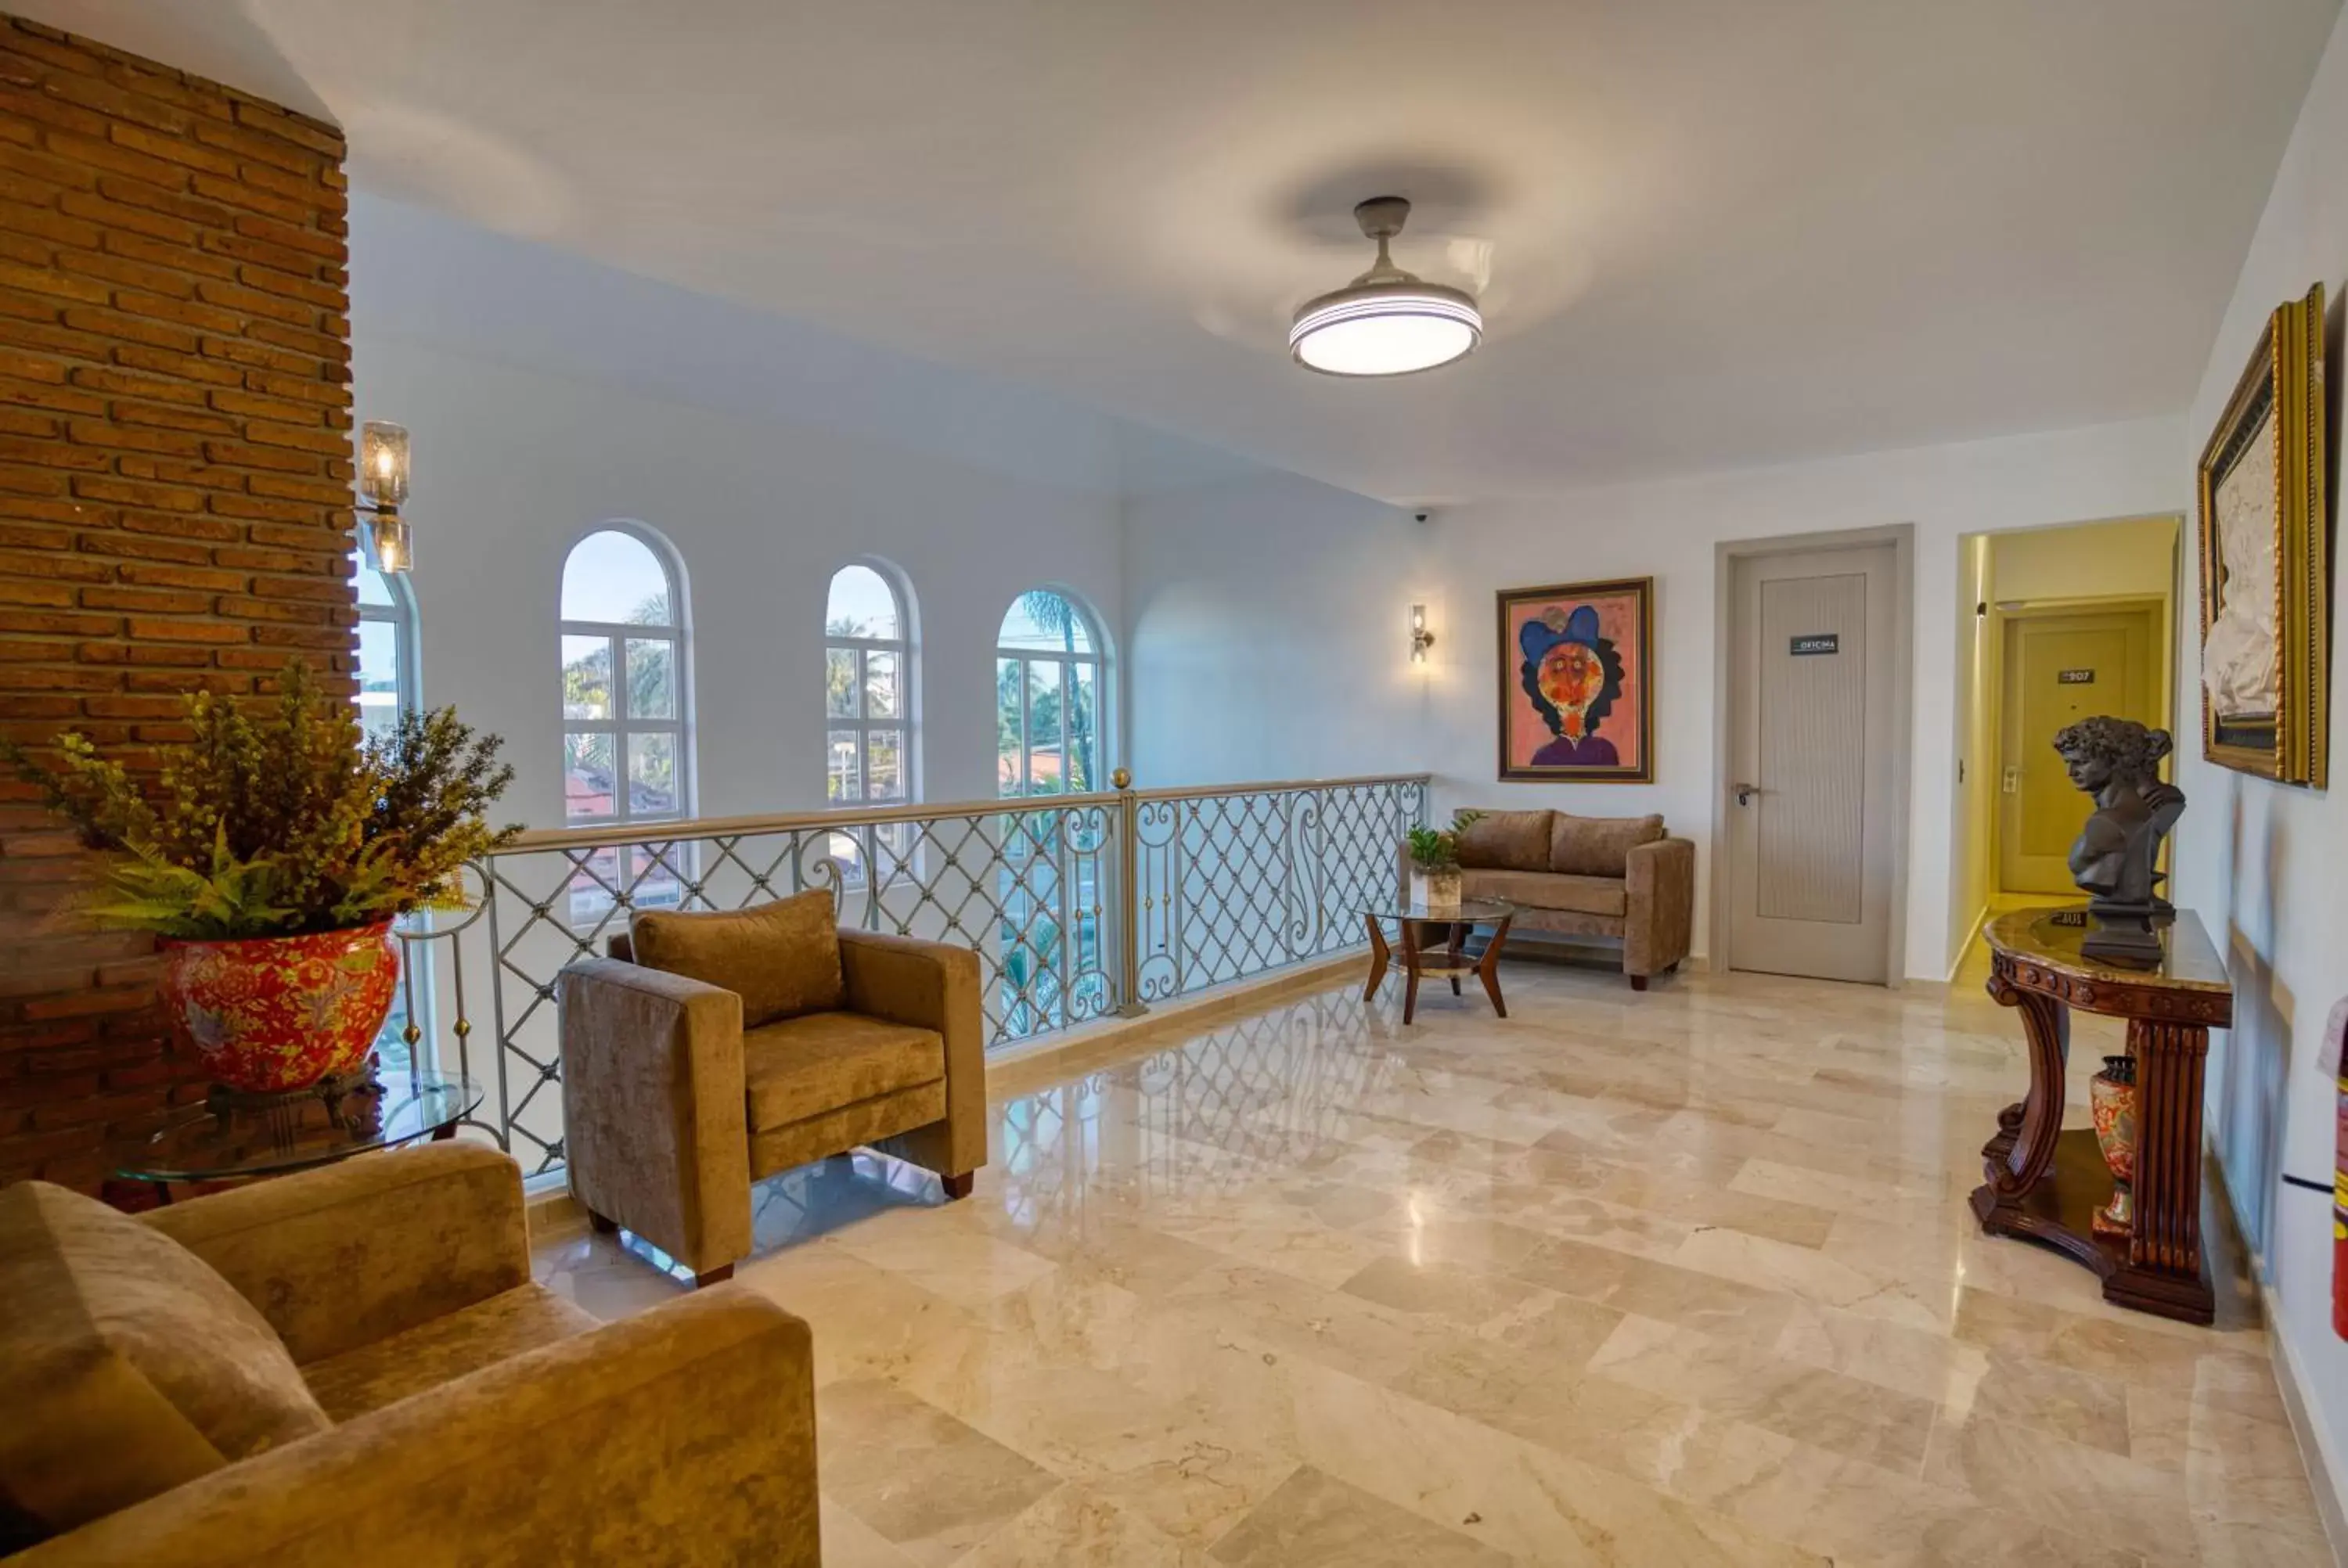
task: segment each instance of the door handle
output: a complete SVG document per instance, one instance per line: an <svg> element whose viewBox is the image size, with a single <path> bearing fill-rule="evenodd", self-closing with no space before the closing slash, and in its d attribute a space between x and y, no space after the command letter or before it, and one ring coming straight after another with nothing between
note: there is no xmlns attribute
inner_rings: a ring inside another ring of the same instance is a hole
<svg viewBox="0 0 2348 1568"><path fill-rule="evenodd" d="M1731 787L1735 795L1737 804L1741 806L1748 805L1752 796L1765 792L1759 786L1745 783L1734 783Z"/></svg>

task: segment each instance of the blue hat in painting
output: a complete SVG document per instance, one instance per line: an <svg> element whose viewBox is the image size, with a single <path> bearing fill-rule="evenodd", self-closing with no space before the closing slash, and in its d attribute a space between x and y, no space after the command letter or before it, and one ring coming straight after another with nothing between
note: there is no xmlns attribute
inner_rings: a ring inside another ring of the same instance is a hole
<svg viewBox="0 0 2348 1568"><path fill-rule="evenodd" d="M1538 667L1550 651L1563 642L1578 642L1595 650L1601 648L1600 620L1596 607L1584 603L1562 617L1554 607L1540 617L1527 621L1519 630L1519 645L1529 664Z"/></svg>

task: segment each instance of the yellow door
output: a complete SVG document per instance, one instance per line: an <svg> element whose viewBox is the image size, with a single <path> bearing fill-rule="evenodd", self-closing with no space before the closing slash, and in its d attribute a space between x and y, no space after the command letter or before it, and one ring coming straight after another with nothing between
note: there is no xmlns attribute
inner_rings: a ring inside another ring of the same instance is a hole
<svg viewBox="0 0 2348 1568"><path fill-rule="evenodd" d="M2108 715L2158 725L2160 629L2157 610L2131 609L2013 617L2007 621L2004 658L2003 725L1999 825L2001 886L2005 892L2078 897L2067 863L2068 852L2094 806L2091 798L2072 784L2052 742L2065 726L2089 716Z"/></svg>

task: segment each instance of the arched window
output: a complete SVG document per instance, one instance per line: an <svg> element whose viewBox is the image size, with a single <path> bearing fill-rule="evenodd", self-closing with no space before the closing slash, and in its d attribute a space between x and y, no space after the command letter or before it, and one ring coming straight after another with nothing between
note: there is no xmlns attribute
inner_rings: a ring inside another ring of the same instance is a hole
<svg viewBox="0 0 2348 1568"><path fill-rule="evenodd" d="M385 574L376 569L364 550L354 550L359 617L357 690L355 697L364 732L370 737L390 731L399 712L416 710L420 703L417 660L417 615L415 599L405 574Z"/></svg>
<svg viewBox="0 0 2348 1568"><path fill-rule="evenodd" d="M1038 589L1020 594L1005 615L998 639L998 785L1000 796L1086 793L1104 787L1100 762L1103 676L1102 642L1088 613L1076 601L1056 590Z"/></svg>
<svg viewBox="0 0 2348 1568"><path fill-rule="evenodd" d="M911 638L905 599L891 575L870 564L853 563L836 571L830 582L825 617L826 654L827 800L832 805L899 803L914 797Z"/></svg>
<svg viewBox="0 0 2348 1568"><path fill-rule="evenodd" d="M646 531L613 524L589 535L572 548L563 569L561 606L561 658L564 731L564 808L566 821L575 824L673 820L690 810L690 696L683 582L665 547Z"/></svg>
<svg viewBox="0 0 2348 1568"><path fill-rule="evenodd" d="M416 600L407 574L384 574L373 563L370 549L364 546L353 551L358 614L358 665L355 700L363 733L370 740L391 733L401 712L416 712L421 706L417 661L418 627ZM432 1039L433 944L427 941L403 945L403 975L376 1040L376 1050L386 1069L404 1071L409 1061L408 1029L414 1024L419 1045ZM427 928L428 915L403 917L399 928L405 931Z"/></svg>

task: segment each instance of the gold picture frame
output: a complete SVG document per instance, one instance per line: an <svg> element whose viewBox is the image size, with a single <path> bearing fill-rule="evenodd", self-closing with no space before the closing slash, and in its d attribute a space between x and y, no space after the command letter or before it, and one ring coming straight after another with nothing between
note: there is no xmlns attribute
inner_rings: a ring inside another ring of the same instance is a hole
<svg viewBox="0 0 2348 1568"><path fill-rule="evenodd" d="M2330 637L2323 287L2319 282L2303 299L2277 307L2204 449L2197 476L2204 757L2216 764L2281 782L2321 788L2326 784Z"/></svg>

